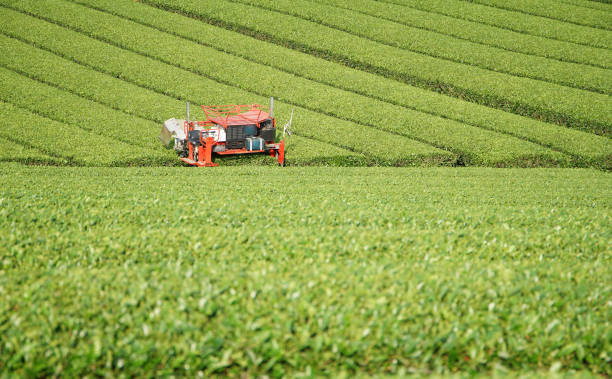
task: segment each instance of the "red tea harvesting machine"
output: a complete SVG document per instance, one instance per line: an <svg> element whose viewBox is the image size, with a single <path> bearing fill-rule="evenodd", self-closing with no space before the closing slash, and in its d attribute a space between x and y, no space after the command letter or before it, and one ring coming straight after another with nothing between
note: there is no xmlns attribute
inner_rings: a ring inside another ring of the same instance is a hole
<svg viewBox="0 0 612 379"><path fill-rule="evenodd" d="M219 165L212 161L213 154L222 155L248 154L265 153L276 158L281 166L285 166L285 150L284 141L276 142L276 128L274 114L274 99L271 97L269 109L258 104L244 105L231 105L201 106L207 118L203 121L190 121L189 102L186 108L186 120L170 119L164 122L159 138L162 143L168 147L174 140L174 149L178 154L181 160L187 164L202 167L211 167ZM291 121L284 128L286 129L290 126Z"/></svg>

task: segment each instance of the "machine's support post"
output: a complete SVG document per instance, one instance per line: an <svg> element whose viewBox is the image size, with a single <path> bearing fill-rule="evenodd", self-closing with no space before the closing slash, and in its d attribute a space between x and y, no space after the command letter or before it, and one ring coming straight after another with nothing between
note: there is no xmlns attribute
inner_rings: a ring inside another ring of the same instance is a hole
<svg viewBox="0 0 612 379"><path fill-rule="evenodd" d="M205 162L206 166L212 167L213 166L218 166L212 162L212 155L214 140L215 139L211 137L207 137L206 140L205 152L204 154Z"/></svg>
<svg viewBox="0 0 612 379"><path fill-rule="evenodd" d="M284 156L285 152L284 141L280 141L279 143L278 156L278 162L280 166L285 166Z"/></svg>
<svg viewBox="0 0 612 379"><path fill-rule="evenodd" d="M274 99L272 96L270 99L270 112L269 114L271 119L275 118L274 117Z"/></svg>
<svg viewBox="0 0 612 379"><path fill-rule="evenodd" d="M219 165L212 162L212 155L214 142L214 138L208 137L204 140L204 144L200 144L198 147L198 158L197 165L201 167L214 167Z"/></svg>
<svg viewBox="0 0 612 379"><path fill-rule="evenodd" d="M197 148L198 148L198 162L200 163L204 163L205 157L204 146L200 144Z"/></svg>

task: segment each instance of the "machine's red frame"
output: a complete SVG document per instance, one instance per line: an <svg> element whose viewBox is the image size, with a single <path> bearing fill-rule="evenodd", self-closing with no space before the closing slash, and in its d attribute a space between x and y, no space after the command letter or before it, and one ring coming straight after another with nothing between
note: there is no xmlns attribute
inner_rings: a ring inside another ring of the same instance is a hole
<svg viewBox="0 0 612 379"><path fill-rule="evenodd" d="M271 117L264 107L258 104L250 104L248 105L229 105L201 106L206 116L206 121L185 121L184 126L185 135L188 136L189 132L195 130L196 125L206 131L205 128L220 127L227 129L228 126L254 124L259 128L261 123L271 118L275 129L275 118ZM212 162L213 147L216 145L225 145L225 142L217 142L211 137L204 139L200 136L200 144L196 148L187 137L188 151L188 157L181 158L182 162L201 167L212 167L219 165ZM284 140L278 143L266 144L267 149L256 150L238 149L228 149L214 153L220 155L249 154L269 152L270 156L277 157L279 165L284 166L285 161L284 156ZM197 148L197 161L194 157L194 149Z"/></svg>

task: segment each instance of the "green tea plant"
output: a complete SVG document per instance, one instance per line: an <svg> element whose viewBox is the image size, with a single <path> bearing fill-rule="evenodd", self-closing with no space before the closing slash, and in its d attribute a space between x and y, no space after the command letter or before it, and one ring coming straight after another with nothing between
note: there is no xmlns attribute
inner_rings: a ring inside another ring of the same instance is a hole
<svg viewBox="0 0 612 379"><path fill-rule="evenodd" d="M3 37L1 64L16 72L124 113L158 123L167 118L169 108L180 113L185 99L198 103L249 102L267 102L266 96L274 95L285 101L278 105L287 114L291 106L297 105L301 116L295 130L300 136L330 143L370 157L373 164L420 164L428 162L507 166L558 165L610 167L610 139L560 127L430 92L274 45L151 7L128 2L92 2L77 1L170 32L172 26L186 39L174 37L115 17L57 0L55 11L43 12L45 4L21 2L17 5L28 11L56 17L57 23L65 23L79 32L85 26L98 35L99 41L5 8L1 9L7 21L0 30L13 38ZM149 128L147 139L152 148L157 148L156 128ZM188 56L176 62L169 59L178 46ZM143 37L115 40L118 30L129 31L129 35ZM452 152L455 156L404 137L409 137ZM153 47L143 41L152 39L162 42ZM106 42L126 47L129 51L110 46ZM55 54L46 53L27 44L41 47ZM64 115L75 112L69 109L57 111ZM210 35L214 43L207 43L203 35ZM226 62L238 69L224 70ZM277 59L288 53L294 59ZM188 57L204 55L196 62ZM133 62L134 66L124 68L126 61ZM157 68L145 72L141 66ZM57 55L80 64L71 64ZM228 47L230 54L222 52L224 46ZM257 48L248 49L254 41ZM32 27L23 29L24 22Z"/></svg>
<svg viewBox="0 0 612 379"><path fill-rule="evenodd" d="M54 161L64 164L96 166L158 165L175 163L177 157L164 150L154 151L122 142L81 128L52 120L0 100L0 136L20 144L34 148L42 153L41 158L43 162L47 155L58 158ZM29 153L27 164L36 158L37 154ZM2 74L2 82L8 78ZM18 154L13 158L20 158Z"/></svg>
<svg viewBox="0 0 612 379"><path fill-rule="evenodd" d="M0 162L18 162L26 164L44 164L55 165L68 163L66 161L60 158L50 156L39 150L20 144L17 139L10 139L0 138ZM10 115L7 111L3 116Z"/></svg>
<svg viewBox="0 0 612 379"><path fill-rule="evenodd" d="M185 106L183 102L165 95L134 85L119 79L93 70L5 36L0 36L0 63L19 70L25 75L30 75L33 79L44 81L104 104L143 118L147 118L160 124ZM291 164L311 164L315 162L340 164L344 161L348 164L365 163L364 156L350 151L315 141L305 141L303 137L296 136L291 142ZM123 133L129 133L129 124L125 124ZM196 116L203 116L196 110L192 113ZM156 140L156 136L148 135L151 141ZM155 133L159 133L159 129L154 129ZM262 163L270 160L261 159ZM124 96L127 92L131 96Z"/></svg>
<svg viewBox="0 0 612 379"><path fill-rule="evenodd" d="M581 6L570 4L559 4L559 2L548 0L541 1L531 0L522 1L515 4L500 0L468 0L476 3L513 11L545 17L571 23L612 31L612 15L609 9L597 9L592 7L588 8Z"/></svg>
<svg viewBox="0 0 612 379"><path fill-rule="evenodd" d="M387 45L458 63L462 63L492 71L510 74L514 76L525 77L606 94L612 94L612 76L608 69L578 64L562 62L546 58L512 52L444 35L419 28L410 27L358 12L305 0L294 1L288 0L239 0L239 2L282 13L291 15Z"/></svg>
<svg viewBox="0 0 612 379"><path fill-rule="evenodd" d="M502 132L564 152L573 156L574 164L607 167L610 161L611 141L608 139L546 123L431 92L350 68L296 51L291 50L230 31L136 3L130 2L78 0L78 2L101 9L168 32L175 33L203 44L303 77L322 83L384 101L480 127Z"/></svg>
<svg viewBox="0 0 612 379"><path fill-rule="evenodd" d="M185 70L81 36L73 32L67 32L71 43L62 43L60 29L53 25L35 22L27 33L36 37L36 44L52 43L57 47L64 46L63 55L69 50L73 59L84 61L84 57L88 57L87 62L103 69L106 73L123 78L163 94L168 94L178 99L186 99L196 104L268 102L267 98L225 85ZM394 165L417 164L435 162L446 164L454 163L456 159L453 154L401 136L370 128L296 107L297 115L294 130L300 135L313 138L367 154L374 164ZM277 102L277 113L287 118L293 106ZM168 117L181 117L185 105L181 105L178 109L166 109ZM151 143L159 144L156 135L151 139ZM17 13L12 20L21 21ZM281 126L287 119L278 119ZM133 86L128 86L130 92L135 90ZM134 65L124 65L127 60ZM393 150L388 147L395 144ZM97 96L114 96L101 94ZM36 25L42 26L37 30Z"/></svg>
<svg viewBox="0 0 612 379"><path fill-rule="evenodd" d="M177 0L146 0L147 3L156 4L166 9L174 9L234 28L261 35L261 38L271 38L276 42L317 54L326 55L368 71L465 98L490 106L497 107L521 114L540 117L546 120L572 125L610 130L612 123L611 101L608 95L590 92L520 77L513 76L447 61L388 46L291 16L241 4L219 1L206 2ZM585 101L590 104L588 110L581 106Z"/></svg>
<svg viewBox="0 0 612 379"><path fill-rule="evenodd" d="M221 83L232 81L238 86L256 90L258 94L276 95L282 100L299 102L298 105L304 106L362 124L360 134L370 133L377 134L380 129L424 141L441 148L447 149L462 155L462 161L468 164L495 165L512 165L567 164L569 158L564 155L522 140L441 118L406 110L392 105L328 87L322 88L318 82L308 82L271 69L266 66L252 64L245 60L235 57L235 69L229 71L225 62L215 58L221 53L166 34L160 35L154 30L97 12L95 17L87 17L87 23L91 28L97 20L103 20L96 29L101 32L101 28L107 27L110 34L120 24L133 31L130 35L134 37L135 49L154 55L167 63L181 61L180 66L184 67L207 76L222 77ZM141 46L151 43L145 41L145 37L156 36L156 48ZM169 59L177 49L186 52L185 58ZM63 17L68 18L70 7L61 11ZM376 139L366 138L366 145L373 145ZM390 144L383 144L384 148L390 150ZM140 29L143 38L137 38ZM315 91L311 91L306 85L312 86ZM196 60L192 59L199 54L200 58ZM202 64L202 59L207 59L206 64ZM80 10L78 14L87 14Z"/></svg>
<svg viewBox="0 0 612 379"><path fill-rule="evenodd" d="M612 52L604 48L597 48L513 31L477 22L449 16L439 13L427 11L400 5L372 0L317 0L317 2L355 11L416 28L427 30L481 44L485 46L491 46L514 52L555 59L565 62L581 63L604 68L612 68ZM590 1L586 3L599 4ZM584 1L577 0L584 5Z"/></svg>
<svg viewBox="0 0 612 379"><path fill-rule="evenodd" d="M561 0L561 2L569 4L576 5L582 7L590 8L594 9L603 10L608 12L612 11L612 6L608 3L594 1L574 0Z"/></svg>
<svg viewBox="0 0 612 379"><path fill-rule="evenodd" d="M374 374L447 374L456 373L512 375L533 372L611 374L611 325L610 202L612 185L610 175L593 170L398 168L313 168L220 167L212 171L187 168L65 168L0 165L0 246L4 246L0 266L0 374L24 376L144 376L299 376L354 376Z"/></svg>
<svg viewBox="0 0 612 379"><path fill-rule="evenodd" d="M155 140L159 134L160 127L153 122L118 111L95 102L31 79L4 68L0 68L0 100L14 104L46 117L64 123L128 144L152 150L158 150L159 142ZM137 134L141 138L133 138ZM127 133L128 129L135 132Z"/></svg>
<svg viewBox="0 0 612 379"><path fill-rule="evenodd" d="M608 49L612 48L612 42L608 31L564 22L558 20L505 10L475 3L458 0L382 0L385 2L441 14L460 19L468 20L513 31L557 40L570 42L582 45Z"/></svg>

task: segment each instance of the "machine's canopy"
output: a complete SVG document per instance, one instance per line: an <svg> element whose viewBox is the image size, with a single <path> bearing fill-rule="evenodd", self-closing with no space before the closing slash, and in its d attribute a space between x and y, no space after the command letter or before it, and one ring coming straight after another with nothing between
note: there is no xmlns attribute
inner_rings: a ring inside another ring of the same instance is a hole
<svg viewBox="0 0 612 379"><path fill-rule="evenodd" d="M259 109L255 109L235 115L229 115L226 117L218 116L220 117L212 117L208 118L208 121L225 127L233 125L248 125L259 124L270 118L269 113L263 111Z"/></svg>

